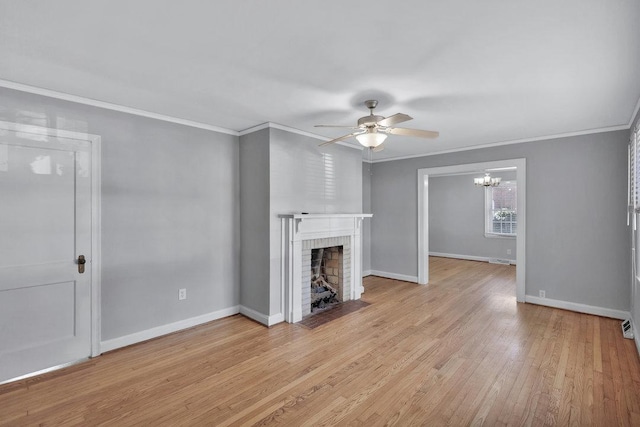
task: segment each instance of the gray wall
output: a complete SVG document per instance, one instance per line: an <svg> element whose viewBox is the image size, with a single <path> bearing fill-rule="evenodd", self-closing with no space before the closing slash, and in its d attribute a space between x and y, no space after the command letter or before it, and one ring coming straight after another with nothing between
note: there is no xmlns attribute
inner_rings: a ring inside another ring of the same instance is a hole
<svg viewBox="0 0 640 427"><path fill-rule="evenodd" d="M281 220L279 214L307 212L312 213L362 213L362 151L336 144L320 147L317 139L272 128L270 128L270 207L271 253L270 260L271 296L269 310L271 315L283 312L281 305Z"/></svg>
<svg viewBox="0 0 640 427"><path fill-rule="evenodd" d="M626 175L628 131L618 131L497 147L379 163L374 164L372 180L372 212L371 261L373 269L398 274L417 276L417 169L422 168L521 158L527 158L526 294L537 296L539 290L545 289L547 298L621 310L629 310L630 237L626 223L627 180Z"/></svg>
<svg viewBox="0 0 640 427"><path fill-rule="evenodd" d="M371 253L370 249L371 231L371 219L365 219L363 223L362 234L362 267L363 273L371 270ZM362 210L363 213L371 213L371 172L372 164L363 162L362 167L363 199Z"/></svg>
<svg viewBox="0 0 640 427"><path fill-rule="evenodd" d="M240 137L241 225L242 232L241 291L241 305L267 316L283 313L281 287L281 220L278 215L283 214L307 212L312 213L360 213L362 209L362 151L334 144L326 147L319 147L320 140L274 128L268 128Z"/></svg>
<svg viewBox="0 0 640 427"><path fill-rule="evenodd" d="M272 128L270 133L271 193L271 206L272 214L276 219L278 214L307 212L312 213L360 213L362 208L362 151L336 144L320 147L321 141L317 139Z"/></svg>
<svg viewBox="0 0 640 427"><path fill-rule="evenodd" d="M0 120L96 134L102 138L102 340L108 340L166 324L239 305L239 212L238 137L218 133L0 88ZM187 288L188 300L178 301L178 288Z"/></svg>
<svg viewBox="0 0 640 427"><path fill-rule="evenodd" d="M429 251L446 254L475 257L509 259L516 260L516 237L485 237L485 193L484 188L476 187L473 182L474 177L483 176L482 172L470 175L462 175L435 177L429 176ZM491 177L500 177L505 181L515 179L515 173L492 173ZM508 255L507 250L512 251Z"/></svg>
<svg viewBox="0 0 640 427"><path fill-rule="evenodd" d="M269 169L270 165L269 142L269 129L264 129L240 137L240 227L241 231L240 292L240 302L243 306L267 313L270 294L269 278L270 224L270 190Z"/></svg>

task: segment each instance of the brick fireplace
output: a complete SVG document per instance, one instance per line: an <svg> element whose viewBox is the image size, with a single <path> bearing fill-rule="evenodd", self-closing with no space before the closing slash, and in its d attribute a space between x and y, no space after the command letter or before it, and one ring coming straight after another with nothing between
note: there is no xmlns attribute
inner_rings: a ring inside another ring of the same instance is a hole
<svg viewBox="0 0 640 427"><path fill-rule="evenodd" d="M290 214L280 216L282 223L282 287L284 298L285 320L290 323L298 322L305 316L311 313L312 254L314 249L341 248L342 258L338 276L342 276L338 287L341 301L359 299L362 292L361 245L361 226L363 218L370 218L372 214ZM331 262L332 274L335 263Z"/></svg>

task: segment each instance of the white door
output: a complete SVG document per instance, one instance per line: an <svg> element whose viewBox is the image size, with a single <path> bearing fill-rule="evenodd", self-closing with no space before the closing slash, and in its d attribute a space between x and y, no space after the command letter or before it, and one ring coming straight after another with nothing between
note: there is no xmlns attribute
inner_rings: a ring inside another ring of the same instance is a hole
<svg viewBox="0 0 640 427"><path fill-rule="evenodd" d="M91 187L91 142L0 129L0 382L89 357L91 353ZM78 261L82 254L87 263L81 266Z"/></svg>

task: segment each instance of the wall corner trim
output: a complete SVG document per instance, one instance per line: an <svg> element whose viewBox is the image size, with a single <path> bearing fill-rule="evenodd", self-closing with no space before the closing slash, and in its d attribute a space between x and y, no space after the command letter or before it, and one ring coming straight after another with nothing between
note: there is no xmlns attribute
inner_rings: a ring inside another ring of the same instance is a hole
<svg viewBox="0 0 640 427"><path fill-rule="evenodd" d="M638 113L640 110L640 96L633 111L628 124L628 126L631 130L632 125L633 127L634 120L638 114Z"/></svg>
<svg viewBox="0 0 640 427"><path fill-rule="evenodd" d="M372 275L372 271L370 270L363 270L362 275L362 277L366 277Z"/></svg>
<svg viewBox="0 0 640 427"><path fill-rule="evenodd" d="M639 356L640 354L640 331L637 327L637 325L633 317L629 317L631 318L632 326L634 334L634 339Z"/></svg>
<svg viewBox="0 0 640 427"><path fill-rule="evenodd" d="M529 295L525 295L525 302L550 307L557 308L582 313L595 315L622 320L630 318L630 312L602 307L588 305L584 304L565 301L546 298L541 298Z"/></svg>
<svg viewBox="0 0 640 427"><path fill-rule="evenodd" d="M368 270L369 275L377 276L391 279L405 281L414 283L418 283L418 276L413 276L382 271L374 270Z"/></svg>
<svg viewBox="0 0 640 427"><path fill-rule="evenodd" d="M272 326L278 323L284 322L284 313L278 313L274 315L269 316L244 306L240 306L239 313L251 319L268 327Z"/></svg>
<svg viewBox="0 0 640 427"><path fill-rule="evenodd" d="M233 315L238 314L240 310L239 306L233 306L228 308L167 324L120 337L100 342L100 352L102 353L131 345L185 329Z"/></svg>

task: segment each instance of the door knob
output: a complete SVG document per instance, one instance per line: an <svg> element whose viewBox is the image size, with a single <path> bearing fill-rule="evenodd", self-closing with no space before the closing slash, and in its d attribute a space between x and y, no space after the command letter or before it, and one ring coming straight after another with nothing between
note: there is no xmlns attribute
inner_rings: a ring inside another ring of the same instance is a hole
<svg viewBox="0 0 640 427"><path fill-rule="evenodd" d="M83 255L79 255L77 261L78 267L78 271L80 274L84 273L85 268L84 266L86 262L85 256Z"/></svg>

